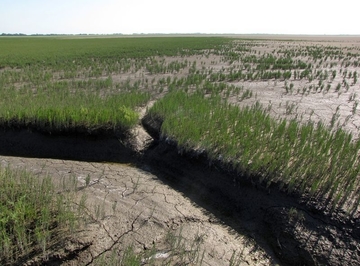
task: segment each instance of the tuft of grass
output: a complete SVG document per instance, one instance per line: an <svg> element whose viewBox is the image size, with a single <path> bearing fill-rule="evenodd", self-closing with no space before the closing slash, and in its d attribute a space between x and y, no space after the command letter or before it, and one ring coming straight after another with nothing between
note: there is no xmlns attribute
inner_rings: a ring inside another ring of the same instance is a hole
<svg viewBox="0 0 360 266"><path fill-rule="evenodd" d="M109 265L129 266L152 265L202 265L204 260L205 252L203 249L203 241L204 243L203 235L196 234L190 239L185 238L182 233L182 228L173 232L170 228L165 237L166 250L158 250L154 243L151 249L141 252L136 252L136 251L133 245L128 245L120 249L120 253L118 249L114 249L94 260L94 265L102 266ZM234 263L229 265L235 265Z"/></svg>
<svg viewBox="0 0 360 266"><path fill-rule="evenodd" d="M71 233L76 227L78 219L74 212L69 197L56 192L54 185L49 177L39 178L23 170L6 168L1 167L0 170L0 265L17 265L36 255L41 255L46 260L49 248L59 242Z"/></svg>
<svg viewBox="0 0 360 266"><path fill-rule="evenodd" d="M132 109L144 103L149 99L149 95L145 93L132 92L105 96L103 97L95 93L87 93L83 91L78 91L72 92L67 88L60 90L39 90L35 93L31 90L27 90L20 94L16 89L0 90L0 126L7 128L16 128L21 127L32 128L50 132L58 132L75 131L80 129L85 130L90 133L95 130L103 129L115 131L121 129L126 130L138 123L138 114Z"/></svg>

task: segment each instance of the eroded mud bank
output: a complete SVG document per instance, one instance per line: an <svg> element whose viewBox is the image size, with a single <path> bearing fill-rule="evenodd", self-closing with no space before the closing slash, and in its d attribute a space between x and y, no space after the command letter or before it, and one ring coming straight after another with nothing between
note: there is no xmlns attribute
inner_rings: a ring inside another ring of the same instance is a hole
<svg viewBox="0 0 360 266"><path fill-rule="evenodd" d="M109 162L130 163L135 161L135 153L132 149L131 145L127 143L128 135L120 135L108 134L104 135L100 134L93 135L75 134L51 134L32 130L20 129L0 129L0 155L39 158L48 158L72 160L82 161L103 162Z"/></svg>

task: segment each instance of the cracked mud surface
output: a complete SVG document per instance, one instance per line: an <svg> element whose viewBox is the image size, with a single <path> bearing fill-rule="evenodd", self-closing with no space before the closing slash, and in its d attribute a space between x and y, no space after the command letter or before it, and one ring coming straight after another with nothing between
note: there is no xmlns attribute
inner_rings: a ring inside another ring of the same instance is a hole
<svg viewBox="0 0 360 266"><path fill-rule="evenodd" d="M266 188L258 184L253 184L245 178L240 179L236 176L221 170L221 165L215 163L211 166L207 166L208 161L204 158L198 158L191 153L180 156L178 151L171 144L161 143L146 153L149 164L156 169L160 169L162 173L160 177L166 176L171 186L185 193L193 201L204 207L237 232L249 236L271 256L278 259L280 265L340 265L345 262L349 265L358 265L360 254L359 244L360 238L360 228L359 217L348 220L341 217L341 212L337 213L333 212L325 214L325 206L305 196L291 195L278 191L277 186Z"/></svg>
<svg viewBox="0 0 360 266"><path fill-rule="evenodd" d="M52 159L41 159L0 156L2 165L10 165L24 168L38 175L47 174L51 175L55 181L74 176L78 181L78 188L82 188L80 194L84 193L87 197L87 206L90 211L100 208L96 222L88 221L77 237L80 243L88 243L89 246L76 257L68 261L63 262L63 265L91 265L95 259L101 256L109 256L114 253L121 254L127 246L133 245L136 252L142 252L155 246L158 254L165 254L170 250L165 237L171 232L176 235L180 233L191 244L195 238L203 240L200 248L204 253L203 265L228 265L234 251L240 257L241 265L270 265L274 262L269 255L256 244L252 239L241 235L232 229L201 207L195 204L183 194L160 181L155 175L130 165L111 163L94 163ZM90 176L90 183L86 186L86 176ZM92 216L96 215L94 210Z"/></svg>
<svg viewBox="0 0 360 266"><path fill-rule="evenodd" d="M64 179L77 180L77 202L81 201L82 196L86 195L86 220L80 230L69 239L60 249L49 255L50 263L40 264L41 257L28 262L26 265L104 265L97 262L106 259L120 259L128 247L133 247L135 254L143 254L144 264L147 259L154 258L159 265L170 258L170 265L192 263L197 266L200 259L203 265L229 265L232 258L240 265L338 265L345 261L349 265L357 265L360 257L359 241L360 237L360 225L358 217L348 221L325 215L319 210L308 204L308 198L301 199L277 192L276 188L266 189L256 185L244 182L239 183L229 174L224 173L215 165L209 166L203 158L197 158L187 154L180 155L178 150L174 146L161 142L152 144L139 158L135 153L128 150L115 139L103 140L101 149L92 146L97 140L79 140L86 151L92 150L98 156L92 156L92 160L100 161L99 154L108 158L113 157L123 163L78 161L58 159L0 156L0 163L4 166L23 168L39 176L49 174L60 189ZM54 143L37 133L22 132L21 136L32 140L35 148L40 139L45 146L58 145L58 139L54 138ZM147 142L149 136L144 132L138 136L142 143ZM75 139L68 138L69 146L61 144L63 149L70 149ZM3 136L1 145L6 147L6 138ZM114 146L119 152L114 154ZM175 250L183 252L170 253Z"/></svg>

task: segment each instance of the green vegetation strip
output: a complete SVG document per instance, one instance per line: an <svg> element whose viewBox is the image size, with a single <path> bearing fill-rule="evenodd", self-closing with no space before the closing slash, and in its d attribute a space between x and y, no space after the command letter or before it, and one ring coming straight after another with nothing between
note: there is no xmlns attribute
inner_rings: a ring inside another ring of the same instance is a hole
<svg viewBox="0 0 360 266"><path fill-rule="evenodd" d="M63 132L85 129L90 133L95 130L102 129L115 131L116 130L126 130L138 123L138 114L134 110L135 107L147 102L150 96L146 93L132 92L115 94L102 96L99 92L87 92L84 90L77 90L73 91L68 88L57 88L55 87L51 89L25 90L20 91L14 88L0 91L0 125L6 128L23 127L32 128L50 132L57 131L65 131Z"/></svg>
<svg viewBox="0 0 360 266"><path fill-rule="evenodd" d="M68 235L71 230L75 228L77 221L76 216L72 209L69 199L64 194L56 193L54 185L49 177L41 178L35 176L23 170L13 170L1 167L0 170L0 265L20 265L21 261L36 254L44 254L50 246L55 244Z"/></svg>
<svg viewBox="0 0 360 266"><path fill-rule="evenodd" d="M315 197L328 198L334 207L348 203L355 209L360 201L359 182L360 164L358 158L360 141L352 141L351 135L340 129L331 131L321 124L312 124L300 125L296 121L276 120L270 117L259 104L241 109L224 102L218 97L214 96L206 99L201 92L190 95L178 90L169 94L155 104L149 112L151 116L161 118L163 122L161 130L162 135L174 139L183 150L205 150L211 160L220 160L226 165L230 165L232 169L254 178L258 178L268 186L273 183L278 184L283 190L305 192Z"/></svg>
<svg viewBox="0 0 360 266"><path fill-rule="evenodd" d="M213 49L230 40L226 38L212 37L203 38L199 37L169 37L125 38L79 38L43 37L0 37L0 68L5 67L22 67L30 65L50 66L55 67L76 64L85 64L90 65L94 63L94 59L99 58L103 60L118 61L125 58L146 58L154 56L165 56L190 55L205 49Z"/></svg>

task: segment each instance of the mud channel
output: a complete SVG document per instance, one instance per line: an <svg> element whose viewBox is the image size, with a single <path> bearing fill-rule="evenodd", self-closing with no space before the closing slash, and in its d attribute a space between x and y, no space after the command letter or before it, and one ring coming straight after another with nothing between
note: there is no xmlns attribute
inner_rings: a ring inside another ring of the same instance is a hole
<svg viewBox="0 0 360 266"><path fill-rule="evenodd" d="M173 143L158 139L156 133L156 123L145 119L143 123L155 139L151 138L140 125L135 131L135 144L129 145L127 138L82 136L54 136L32 131L18 130L1 132L0 159L2 165L25 168L38 175L49 174L55 181L73 177L78 181L79 198L86 194L89 216L98 216L86 223L77 235L52 253L45 264L40 256L25 265L96 265L97 260L120 255L130 246L138 253L154 249L151 258L144 258L144 266L148 259L154 259L160 265L171 257L169 265L360 265L360 228L359 217L344 219L340 213L326 213L326 208L306 198L282 193L276 187L264 188L248 179L222 169L221 165L214 162L210 163L204 155L193 153L182 154ZM181 254L173 254L175 248L184 250ZM85 183L89 176L90 181L87 187Z"/></svg>

